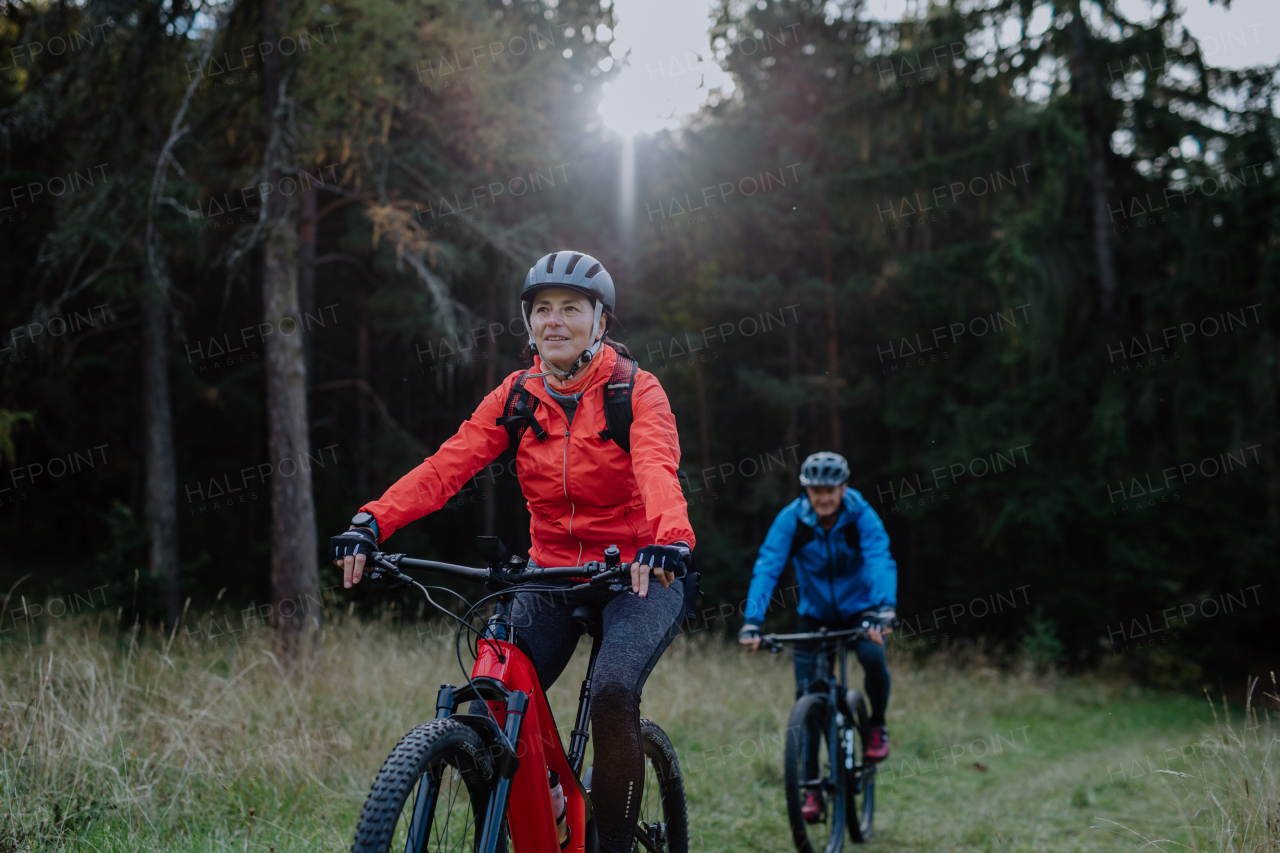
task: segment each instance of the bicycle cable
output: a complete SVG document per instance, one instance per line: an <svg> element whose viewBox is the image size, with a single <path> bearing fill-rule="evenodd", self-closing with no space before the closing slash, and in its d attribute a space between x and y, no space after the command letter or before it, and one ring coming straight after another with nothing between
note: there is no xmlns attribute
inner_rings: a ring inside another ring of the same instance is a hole
<svg viewBox="0 0 1280 853"><path fill-rule="evenodd" d="M421 590L427 602L433 607L458 622L460 626L455 632L455 656L469 687L476 692L473 679L462 659L461 649L462 627L474 633L475 644L468 643L468 649L474 658L479 658L479 642L487 642L500 659L502 653L495 643L496 637L491 639L485 636L488 632L488 621L484 628L478 628L470 622L471 615L481 606L492 598L511 593L512 589L502 590L482 597L472 604L460 592L444 587L426 586L411 578L409 582ZM430 595L429 588L449 592L471 606L461 617L436 602ZM588 582L567 587L532 583L518 585L520 590L538 594L564 593L590 587L592 583ZM486 714L500 731L502 728L487 701L480 700ZM513 631L515 626L508 620L508 628Z"/></svg>
<svg viewBox="0 0 1280 853"><path fill-rule="evenodd" d="M416 586L423 590L425 596L428 602L434 607L460 623L471 631L479 633L479 629L454 613L450 610L440 605L431 598L427 590L433 589L447 592L456 596L464 602L470 604L466 598L456 591L445 587L421 584L416 581L410 581Z"/></svg>

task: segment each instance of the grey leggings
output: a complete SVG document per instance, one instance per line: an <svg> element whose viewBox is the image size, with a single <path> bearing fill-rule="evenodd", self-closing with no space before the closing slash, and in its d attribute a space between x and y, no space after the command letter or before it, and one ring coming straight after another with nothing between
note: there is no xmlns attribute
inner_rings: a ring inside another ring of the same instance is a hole
<svg viewBox="0 0 1280 853"><path fill-rule="evenodd" d="M603 639L591 686L591 718L594 765L591 795L601 853L625 853L632 848L634 827L643 790L644 760L640 738L639 703L644 682L673 637L672 627L677 625L683 614L683 588L679 580L666 589L653 579L644 599L629 590L613 594L605 586L571 593L517 593L512 610L517 646L531 658L543 688L548 689L564 671L584 630L570 615L577 606L590 606L603 616Z"/></svg>

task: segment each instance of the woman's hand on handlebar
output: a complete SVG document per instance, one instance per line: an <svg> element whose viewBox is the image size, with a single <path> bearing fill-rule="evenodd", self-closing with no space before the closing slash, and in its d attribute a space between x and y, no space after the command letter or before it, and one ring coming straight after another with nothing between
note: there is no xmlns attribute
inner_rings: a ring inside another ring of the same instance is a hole
<svg viewBox="0 0 1280 853"><path fill-rule="evenodd" d="M368 555L377 551L377 543L370 528L353 526L343 534L332 537L330 541L329 556L333 563L342 568L344 588L348 588L361 580Z"/></svg>
<svg viewBox="0 0 1280 853"><path fill-rule="evenodd" d="M691 551L681 543L669 545L651 545L643 547L637 552L635 560L630 566L632 591L643 597L647 597L651 576L657 577L663 588L667 588L675 579L675 572L679 564Z"/></svg>

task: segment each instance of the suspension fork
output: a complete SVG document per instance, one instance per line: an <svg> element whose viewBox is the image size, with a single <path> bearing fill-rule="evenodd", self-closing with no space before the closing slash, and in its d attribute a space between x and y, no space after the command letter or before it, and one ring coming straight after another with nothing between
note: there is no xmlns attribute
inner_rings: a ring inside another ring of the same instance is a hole
<svg viewBox="0 0 1280 853"><path fill-rule="evenodd" d="M833 786L838 775L842 773L844 762L844 746L841 732L843 727L839 724L843 717L841 696L842 690L842 684L834 677L833 667L829 666L828 685L828 704L829 708L827 745L829 754L829 765L831 769ZM841 654L841 662L843 670L843 654Z"/></svg>
<svg viewBox="0 0 1280 853"><path fill-rule="evenodd" d="M848 647L842 642L839 647L839 674L837 699L838 703L838 707L843 707L845 711L846 717L851 718L855 709L848 708L846 699L847 691L848 674L847 657Z"/></svg>
<svg viewBox="0 0 1280 853"><path fill-rule="evenodd" d="M502 822L506 814L511 785L514 774L502 774L496 787L491 793L481 836L483 844L478 853L496 853L501 831ZM504 731L509 743L518 748L519 740L527 706L527 699L523 693L516 691L508 701Z"/></svg>
<svg viewBox="0 0 1280 853"><path fill-rule="evenodd" d="M437 720L455 717L459 703L465 701L505 701L505 721L499 738L497 725L491 716L462 715L482 739L493 758L498 782L489 798L480 835L484 842L475 853L496 853L502 822L505 815L512 781L519 763L518 756L521 732L529 700L525 691L507 690L502 684L487 676L478 676L465 686L457 687L442 685L437 700ZM434 812L439 789L438 779L433 779L430 785L420 784L406 846L406 853L416 853L424 837L426 818Z"/></svg>

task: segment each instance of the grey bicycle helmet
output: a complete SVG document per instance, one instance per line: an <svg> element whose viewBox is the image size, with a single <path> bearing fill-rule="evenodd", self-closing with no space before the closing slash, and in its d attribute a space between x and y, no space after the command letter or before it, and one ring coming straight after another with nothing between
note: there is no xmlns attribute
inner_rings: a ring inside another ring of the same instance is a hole
<svg viewBox="0 0 1280 853"><path fill-rule="evenodd" d="M539 291L553 287L563 287L580 292L591 298L595 307L593 328L597 327L603 311L615 312L616 296L613 280L600 262L593 257L584 253L564 250L543 256L528 272L521 292L522 312L527 332L530 352L537 353L529 318L532 300ZM562 371L552 365L544 363L548 370L567 380L598 353L603 343L603 336L580 355L568 371Z"/></svg>
<svg viewBox="0 0 1280 853"><path fill-rule="evenodd" d="M549 287L564 287L584 293L595 301L603 304L603 309L615 314L615 287L611 276L598 260L584 253L565 250L543 256L528 272L521 293L521 300L530 301L534 294Z"/></svg>
<svg viewBox="0 0 1280 853"><path fill-rule="evenodd" d="M824 451L815 453L807 457L802 464L799 479L801 486L836 486L846 482L850 475L849 465L844 457L834 452Z"/></svg>

